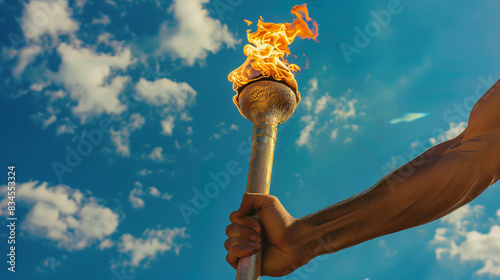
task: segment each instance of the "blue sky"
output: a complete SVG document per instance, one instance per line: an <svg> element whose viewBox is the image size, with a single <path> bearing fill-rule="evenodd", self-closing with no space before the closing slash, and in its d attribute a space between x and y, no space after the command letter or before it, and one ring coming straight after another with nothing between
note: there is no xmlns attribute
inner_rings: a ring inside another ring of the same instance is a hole
<svg viewBox="0 0 500 280"><path fill-rule="evenodd" d="M44 0L18 1L0 0L1 45L0 166L4 171L0 188L0 210L2 229L0 233L1 279L232 279L236 272L226 263L223 245L229 213L237 209L245 189L252 124L240 115L232 101L233 91L226 75L246 60L242 52L246 39L246 19L256 22L260 16L271 22L291 22L290 9L301 1L245 1L211 0L144 1ZM294 217L304 216L369 188L387 173L433 145L456 136L465 128L477 87L482 93L500 77L499 2L491 0L471 3L452 1L309 1L309 14L319 22L319 42L297 39L290 49L298 57L289 61L304 67L308 56L310 65L296 77L303 98L293 117L279 129L271 190ZM500 191L498 183L484 192L478 199L449 216L428 225L387 236L315 260L284 279L500 279ZM16 165L17 200L16 209L16 273L7 272L7 166ZM206 200L192 199L209 190ZM182 209L196 210L183 215Z"/></svg>

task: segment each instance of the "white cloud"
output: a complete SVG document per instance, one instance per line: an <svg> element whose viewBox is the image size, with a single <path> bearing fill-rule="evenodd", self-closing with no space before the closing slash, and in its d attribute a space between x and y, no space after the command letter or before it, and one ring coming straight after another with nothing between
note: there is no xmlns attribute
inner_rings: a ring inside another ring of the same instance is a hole
<svg viewBox="0 0 500 280"><path fill-rule="evenodd" d="M168 106L171 110L179 112L183 110L194 102L195 97L197 93L190 85L184 82L175 82L167 78L163 78L153 81L149 81L143 78L141 78L136 85L137 94L143 98L144 98L147 103L157 106Z"/></svg>
<svg viewBox="0 0 500 280"><path fill-rule="evenodd" d="M92 24L101 24L106 25L110 23L111 22L109 17L108 15L104 15L100 18L95 18L92 20Z"/></svg>
<svg viewBox="0 0 500 280"><path fill-rule="evenodd" d="M36 41L40 41L42 35L46 34L50 34L54 42L58 36L62 34L70 34L78 30L79 27L77 22L71 18L72 11L68 6L68 2L64 0L54 1L44 1L32 0L28 3L24 4L25 8L21 20L21 26L25 38Z"/></svg>
<svg viewBox="0 0 500 280"><path fill-rule="evenodd" d="M152 170L145 168L140 170L139 169L138 174L144 177L151 174L152 172Z"/></svg>
<svg viewBox="0 0 500 280"><path fill-rule="evenodd" d="M68 133L69 134L73 134L75 131L75 126L71 124L61 124L57 129L56 133L59 135Z"/></svg>
<svg viewBox="0 0 500 280"><path fill-rule="evenodd" d="M239 126L234 124L232 124L229 129L232 130L238 131L239 130Z"/></svg>
<svg viewBox="0 0 500 280"><path fill-rule="evenodd" d="M296 142L299 147L306 146L310 149L314 148L312 137L312 133L317 136L328 129L329 123L333 124L334 122L337 124L345 123L350 119L355 119L357 116L356 108L355 104L359 101L356 99L351 97L352 90L350 89L339 98L335 98L326 93L317 99L313 98L318 89L318 81L315 77L308 81L308 89L307 94L303 99L306 109L309 113L300 119L306 126L301 130L300 135ZM330 116L335 116L324 123L322 127L316 128L324 116L323 112L328 112L327 108L333 108L330 112ZM339 134L338 128L336 128L330 132L330 139L333 140L337 139ZM346 124L343 125L346 129L350 128L355 132L359 131L359 126L354 124ZM347 135L344 144L349 142L353 139ZM314 108L313 112L310 111Z"/></svg>
<svg viewBox="0 0 500 280"><path fill-rule="evenodd" d="M135 182L135 187L130 193L128 197L130 202L134 208L140 208L144 207L145 203L144 202L140 197L144 195L144 191L142 189L142 184L139 182Z"/></svg>
<svg viewBox="0 0 500 280"><path fill-rule="evenodd" d="M334 129L332 132L331 130L330 139L333 140L337 139L338 135L338 128Z"/></svg>
<svg viewBox="0 0 500 280"><path fill-rule="evenodd" d="M49 271L54 271L57 267L61 265L61 261L58 260L53 257L48 257L36 268L38 272L45 273L46 273Z"/></svg>
<svg viewBox="0 0 500 280"><path fill-rule="evenodd" d="M130 136L132 132L141 128L145 124L145 120L143 116L138 113L133 113L135 114L130 115L128 124L123 124L120 130L110 129L111 139L112 143L115 145L117 154L126 157L130 156Z"/></svg>
<svg viewBox="0 0 500 280"><path fill-rule="evenodd" d="M410 154L397 156L393 156L391 159L382 169L386 171L390 171L397 167L401 166L411 160L417 155L423 153L427 149L435 145L440 143L454 138L463 132L467 125L466 121L458 124L451 122L449 125L449 129L445 131L441 130L439 134L435 137L430 138L426 141L414 140L410 145L411 150ZM424 144L427 143L428 145Z"/></svg>
<svg viewBox="0 0 500 280"><path fill-rule="evenodd" d="M142 128L145 123L145 119L142 115L138 113L133 113L135 114L130 115L129 119L130 119L129 127L131 131L134 131L139 129Z"/></svg>
<svg viewBox="0 0 500 280"><path fill-rule="evenodd" d="M484 266L475 272L475 274L482 275L487 275L491 277L500 276L500 226L496 224L492 224L487 233L482 233L470 228L479 226L480 225L484 226L488 225L480 220L481 216L484 215L483 211L484 207L479 205L475 206L465 205L451 214L441 219L441 223L445 224L448 226L439 228L430 244L439 244L440 247L435 250L436 257L439 261L446 254L452 257L458 257L462 262L469 261L475 263L480 263Z"/></svg>
<svg viewBox="0 0 500 280"><path fill-rule="evenodd" d="M321 98L316 101L315 110L315 114L318 114L326 108L328 102L332 100L332 98L326 92L326 94L321 97Z"/></svg>
<svg viewBox="0 0 500 280"><path fill-rule="evenodd" d="M119 222L119 216L110 209L99 204L96 198L82 194L79 190L73 189L65 185L48 186L48 183L40 183L36 181L19 184L17 184L17 201L30 205L28 213L22 222L21 227L32 235L52 241L59 247L69 250L80 250L88 247L95 243L103 240L115 232ZM7 197L0 201L0 215L7 215ZM2 194L7 194L7 188L5 185L0 188Z"/></svg>
<svg viewBox="0 0 500 280"><path fill-rule="evenodd" d="M115 245L114 241L113 241L110 239L105 239L101 241L98 247L99 247L100 250L103 250L108 249L114 246Z"/></svg>
<svg viewBox="0 0 500 280"><path fill-rule="evenodd" d="M143 208L145 205L145 201L141 198L149 195L156 198L160 198L162 199L169 200L174 196L167 193L166 192L162 194L162 192L156 188L154 187L148 187L147 192L143 190L143 185L139 182L135 182L135 186L132 190L129 195L129 200L134 208Z"/></svg>
<svg viewBox="0 0 500 280"><path fill-rule="evenodd" d="M461 122L457 124L458 123L451 122L449 125L449 129L443 132L435 138L434 137L429 139L430 142L434 145L441 143L454 138L461 134L465 129L467 127L467 123L465 122Z"/></svg>
<svg viewBox="0 0 500 280"><path fill-rule="evenodd" d="M138 266L146 260L146 264L150 261L155 259L159 253L161 254L167 251L174 251L177 255L182 245L176 242L177 239L182 238L186 238L185 232L186 228L168 228L164 229L146 229L142 235L142 237L136 238L129 234L124 234L122 235L118 245L118 251L125 254L130 258L124 263L133 267Z"/></svg>
<svg viewBox="0 0 500 280"><path fill-rule="evenodd" d="M356 118L356 110L354 105L359 101L357 99L353 99L349 100L346 95L343 96L337 99L334 98L333 100L335 106L335 110L330 115L335 116L336 120L346 121L347 119L352 118Z"/></svg>
<svg viewBox="0 0 500 280"><path fill-rule="evenodd" d="M181 58L186 64L191 66L197 61L203 63L209 52L216 53L221 49L224 44L228 47L234 48L234 46L240 42L229 32L227 25L222 23L218 20L210 17L209 13L204 7L210 0L174 0L168 11L173 13L178 25L174 27L166 23L161 26L159 37L159 50L162 52L167 51L173 58Z"/></svg>
<svg viewBox="0 0 500 280"><path fill-rule="evenodd" d="M187 107L193 105L195 101L196 92L189 84L182 82L175 82L169 79L165 78L158 79L154 81L149 81L142 78L136 83L135 87L139 97L143 98L147 103L159 107L163 107L163 112L167 115L161 122L162 130L162 134L171 136L175 127L175 123L176 119L173 115L180 114L181 121L191 121L192 119L185 111Z"/></svg>
<svg viewBox="0 0 500 280"><path fill-rule="evenodd" d="M301 118L302 123L303 121L307 125L302 129L300 133L300 137L296 140L296 144L300 147L305 145L310 148L312 148L311 132L313 131L315 125L315 121L314 120L313 121L311 116L305 116Z"/></svg>
<svg viewBox="0 0 500 280"><path fill-rule="evenodd" d="M172 116L168 116L163 120L161 122L162 130L162 134L171 136L173 134L173 130L175 127L174 120L176 119Z"/></svg>
<svg viewBox="0 0 500 280"><path fill-rule="evenodd" d="M214 139L220 139L222 135L228 134L231 130L236 131L237 131L239 130L239 126L235 124L231 124L230 126L226 125L226 123L225 122L221 122L214 127L218 129L218 131L211 137Z"/></svg>
<svg viewBox="0 0 500 280"><path fill-rule="evenodd" d="M307 95L303 98L302 99L301 103L305 106L307 111L309 111L312 109L314 100L314 93L317 91L318 87L318 81L316 78L312 78L307 82L308 86Z"/></svg>
<svg viewBox="0 0 500 280"><path fill-rule="evenodd" d="M160 197L161 193L158 189L154 187L152 187L148 188L148 190L149 194L155 197Z"/></svg>
<svg viewBox="0 0 500 280"><path fill-rule="evenodd" d="M155 147L152 151L148 156L148 158L154 161L158 162L162 162L168 160L164 157L163 152L163 147Z"/></svg>
<svg viewBox="0 0 500 280"><path fill-rule="evenodd" d="M14 68L12 69L12 73L14 77L18 78L29 64L34 61L35 57L42 51L42 48L38 45L28 45L19 51L18 62Z"/></svg>
<svg viewBox="0 0 500 280"><path fill-rule="evenodd" d="M70 97L77 102L77 106L72 108L72 112L84 120L89 116L97 116L103 113L114 114L120 113L125 110L126 106L119 99L120 92L124 89L125 85L129 80L129 77L118 75L112 78L112 69L125 69L133 62L130 49L117 50L115 55L101 53L97 53L91 49L75 47L62 42L57 48L57 50L61 56L61 64L57 73L48 72L48 76L58 82L65 84L70 93Z"/></svg>
<svg viewBox="0 0 500 280"><path fill-rule="evenodd" d="M158 189L154 187L150 187L149 189L148 187L148 193L152 196L156 197L157 198L161 198L167 200L169 200L174 196L167 193L164 193L162 196L162 192L158 190Z"/></svg>

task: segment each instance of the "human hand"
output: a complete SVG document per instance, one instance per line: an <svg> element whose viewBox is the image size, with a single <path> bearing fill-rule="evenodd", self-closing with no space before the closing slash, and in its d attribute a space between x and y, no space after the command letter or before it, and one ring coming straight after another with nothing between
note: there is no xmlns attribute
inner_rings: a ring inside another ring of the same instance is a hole
<svg viewBox="0 0 500 280"><path fill-rule="evenodd" d="M275 276L283 276L306 264L311 258L308 253L306 246L302 241L300 222L288 213L277 198L273 196L261 194L248 194L247 192L244 196L239 210L230 214L230 218L231 224L226 229L226 234L228 237L224 245L228 253L226 259L231 266L236 269L239 258L250 256L259 250L263 250L262 275ZM250 216L258 210L258 216L260 223Z"/></svg>

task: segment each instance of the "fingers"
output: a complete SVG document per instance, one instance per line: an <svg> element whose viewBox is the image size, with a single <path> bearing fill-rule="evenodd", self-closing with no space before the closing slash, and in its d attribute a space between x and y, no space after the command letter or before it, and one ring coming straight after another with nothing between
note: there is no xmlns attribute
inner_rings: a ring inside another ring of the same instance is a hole
<svg viewBox="0 0 500 280"><path fill-rule="evenodd" d="M262 239L258 232L255 231L247 227L242 226L237 224L230 224L226 229L226 235L230 238L240 238L249 240L260 243Z"/></svg>
<svg viewBox="0 0 500 280"><path fill-rule="evenodd" d="M242 202L238 211L237 212L236 217L241 217L246 216L252 214L256 210L261 210L276 203L278 201L276 197L269 195L261 194L257 194L245 193Z"/></svg>
<svg viewBox="0 0 500 280"><path fill-rule="evenodd" d="M228 252L226 259L229 264L234 268L237 269L237 265L239 258L247 257L253 255L256 251L260 249L260 244L251 241L246 239L236 238L228 238L225 243L224 246Z"/></svg>
<svg viewBox="0 0 500 280"><path fill-rule="evenodd" d="M244 216L242 217L238 216L238 212L236 211L230 214L229 218L231 223L240 225L250 229L253 229L256 233L260 233L261 231L261 226L259 222L254 218L250 216Z"/></svg>

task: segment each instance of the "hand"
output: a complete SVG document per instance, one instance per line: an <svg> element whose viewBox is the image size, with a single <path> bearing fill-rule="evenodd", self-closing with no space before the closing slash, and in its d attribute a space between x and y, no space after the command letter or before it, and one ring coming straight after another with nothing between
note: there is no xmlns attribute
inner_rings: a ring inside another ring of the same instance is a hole
<svg viewBox="0 0 500 280"><path fill-rule="evenodd" d="M239 258L245 257L253 255L257 251L263 249L263 254L262 275L275 276L283 276L306 264L311 258L305 245L301 243L300 225L297 219L293 218L284 208L277 198L273 196L261 194L244 194L244 196L239 210L230 214L230 218L231 224L226 229L226 234L228 238L225 243L225 247L228 252L226 259L231 266L236 269ZM259 224L251 215L258 210L258 217L261 224Z"/></svg>

